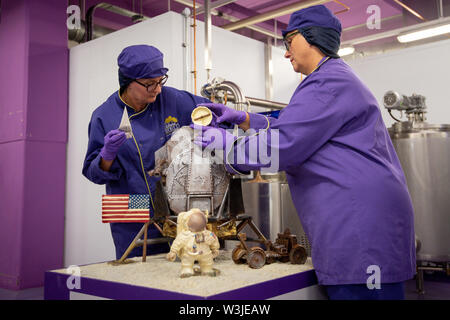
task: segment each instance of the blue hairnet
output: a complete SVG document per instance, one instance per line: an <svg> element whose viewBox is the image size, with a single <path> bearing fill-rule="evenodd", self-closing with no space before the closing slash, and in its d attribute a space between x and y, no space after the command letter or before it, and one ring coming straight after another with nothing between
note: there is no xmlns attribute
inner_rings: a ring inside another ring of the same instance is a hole
<svg viewBox="0 0 450 320"><path fill-rule="evenodd" d="M332 57L338 58L337 51L339 50L340 42L340 37L342 30L341 23L331 11L323 5L316 5L295 12L291 15L287 29L282 31L283 38L291 31L298 30L306 40L309 43L316 46L325 54Z"/></svg>
<svg viewBox="0 0 450 320"><path fill-rule="evenodd" d="M340 45L340 37L338 32L333 29L315 26L298 28L299 31L308 43L317 47L327 56L335 58L339 58L338 52Z"/></svg>
<svg viewBox="0 0 450 320"><path fill-rule="evenodd" d="M126 86L135 79L139 79L156 78L165 75L168 71L168 69L164 67L163 60L163 54L155 47L147 45L134 45L125 48L118 57L119 75L119 82L121 87Z"/></svg>
<svg viewBox="0 0 450 320"><path fill-rule="evenodd" d="M119 69L118 73L119 79L120 88L125 89L134 79L129 78L124 75Z"/></svg>

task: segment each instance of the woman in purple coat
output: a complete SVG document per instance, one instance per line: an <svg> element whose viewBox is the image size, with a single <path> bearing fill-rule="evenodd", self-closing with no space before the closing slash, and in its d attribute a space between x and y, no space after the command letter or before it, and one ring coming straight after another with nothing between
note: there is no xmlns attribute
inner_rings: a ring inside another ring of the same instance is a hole
<svg viewBox="0 0 450 320"><path fill-rule="evenodd" d="M203 134L197 138L196 143L209 148L221 148L235 155L233 165L226 156L227 169L233 173L242 173L274 165L277 159L276 169L286 172L293 200L301 221L312 247L312 261L320 284L325 286L330 299L404 299L403 282L413 277L415 273L415 248L412 204L402 169L383 121L376 99L369 90L337 54L340 43L341 23L325 6L314 6L293 13L287 29L283 33L287 50L285 56L291 61L294 71L307 75L295 91L287 107L281 111L278 119L231 109L219 104L207 104L217 117L216 123L227 122L238 124L244 131L250 128L258 130L257 134L237 138L221 128L202 127ZM270 163L261 157L257 146L270 148Z"/></svg>

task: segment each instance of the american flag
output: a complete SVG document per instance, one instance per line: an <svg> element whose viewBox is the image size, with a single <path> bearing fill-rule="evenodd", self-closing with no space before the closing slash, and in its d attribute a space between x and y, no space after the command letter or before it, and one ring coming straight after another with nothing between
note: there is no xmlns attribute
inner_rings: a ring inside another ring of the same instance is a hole
<svg viewBox="0 0 450 320"><path fill-rule="evenodd" d="M140 222L144 223L149 221L149 194L116 194L112 195L102 195L102 223L129 222Z"/></svg>

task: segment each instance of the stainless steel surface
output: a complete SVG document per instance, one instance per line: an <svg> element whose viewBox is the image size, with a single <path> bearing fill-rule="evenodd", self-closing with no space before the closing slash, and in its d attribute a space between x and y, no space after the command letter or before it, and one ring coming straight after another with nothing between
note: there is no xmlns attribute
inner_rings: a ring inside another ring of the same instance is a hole
<svg viewBox="0 0 450 320"><path fill-rule="evenodd" d="M287 106L287 104L282 103L273 101L256 98L250 97L245 97L245 98L251 106L255 106L262 107L274 110L281 110ZM227 95L227 100L234 103L235 101L235 97L231 94Z"/></svg>
<svg viewBox="0 0 450 320"><path fill-rule="evenodd" d="M252 218L254 223L266 238L274 241L279 233L282 232L281 228L282 224L281 205L281 193L280 184L275 182L269 183L251 183L244 181L242 183L242 191L244 202L245 214L250 215ZM255 233L248 227L245 232L246 232L249 238L257 238Z"/></svg>
<svg viewBox="0 0 450 320"><path fill-rule="evenodd" d="M389 130L394 145L404 171L414 207L415 232L420 242L420 246L417 256L417 260L442 262L443 261L450 261L450 125L433 125L421 122L417 123L401 122L393 125Z"/></svg>
<svg viewBox="0 0 450 320"><path fill-rule="evenodd" d="M265 46L265 96L266 100L273 100L273 67L272 52L272 48L271 41L268 37L266 45Z"/></svg>
<svg viewBox="0 0 450 320"><path fill-rule="evenodd" d="M205 0L204 3L205 19L204 17L205 35L205 66L207 77L207 81L211 80L210 79L212 67L211 49L212 33L211 9L211 1L209 0Z"/></svg>
<svg viewBox="0 0 450 320"><path fill-rule="evenodd" d="M184 21L183 44L182 43L183 51L183 86L184 90L189 91L190 91L189 82L190 77L189 66L189 43L190 21L190 16L191 12L189 8L185 8L182 12L183 17Z"/></svg>
<svg viewBox="0 0 450 320"><path fill-rule="evenodd" d="M219 77L216 77L203 86L201 92L202 96L206 97L210 99L219 99L219 103L223 100L225 95L229 93L234 97L233 101L236 110L243 110L248 111L248 103L242 93L240 87L233 82L224 79Z"/></svg>
<svg viewBox="0 0 450 320"><path fill-rule="evenodd" d="M289 14L295 11L312 6L322 4L331 1L329 0L308 0L310 1L297 2L277 9L254 16L241 20L228 24L223 26L224 29L232 31L241 28L278 17Z"/></svg>
<svg viewBox="0 0 450 320"><path fill-rule="evenodd" d="M226 101L234 103L236 107L235 109L240 110L249 111L248 109L249 105L258 106L276 110L280 110L287 106L287 104L256 98L248 97L243 96L240 88L234 83L226 80L222 78L216 77L211 80L210 82L203 86L201 91L201 95L209 99L214 99L220 103L225 103L225 94L226 96Z"/></svg>
<svg viewBox="0 0 450 320"><path fill-rule="evenodd" d="M298 242L306 248L309 256L311 253L310 246L293 203L288 185L285 181L285 177L282 173L279 177L281 179L273 178L271 182L265 183L252 183L244 181L242 185L245 213L251 216L255 224L267 239L274 241L279 233L283 233L286 228L289 228L291 232L297 236ZM252 231L247 229L246 231L252 239L257 237Z"/></svg>
<svg viewBox="0 0 450 320"><path fill-rule="evenodd" d="M247 101L251 104L250 105L263 107L274 110L280 110L286 107L287 105L288 104L272 101L256 98L250 97L246 97Z"/></svg>

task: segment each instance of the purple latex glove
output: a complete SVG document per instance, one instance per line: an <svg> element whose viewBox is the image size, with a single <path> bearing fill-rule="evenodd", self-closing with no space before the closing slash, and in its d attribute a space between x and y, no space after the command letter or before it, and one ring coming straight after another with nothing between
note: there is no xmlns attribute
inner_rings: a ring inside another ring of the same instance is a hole
<svg viewBox="0 0 450 320"><path fill-rule="evenodd" d="M104 145L100 152L100 156L105 160L109 161L114 160L122 144L127 140L125 132L124 132L117 129L109 131L105 136L104 139Z"/></svg>
<svg viewBox="0 0 450 320"><path fill-rule="evenodd" d="M191 126L195 131L194 135L195 135L194 143L200 146L204 149L213 150L223 150L224 152L228 151L231 147L236 138L232 133L222 128L217 128L209 126L202 126L191 124Z"/></svg>
<svg viewBox="0 0 450 320"><path fill-rule="evenodd" d="M202 103L197 106L204 106L208 108L217 116L216 123L219 124L224 122L228 122L232 124L239 124L243 123L246 119L247 113L243 111L238 111L234 109L228 107L222 104L212 103Z"/></svg>

